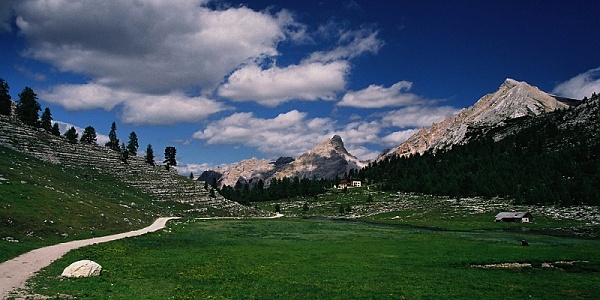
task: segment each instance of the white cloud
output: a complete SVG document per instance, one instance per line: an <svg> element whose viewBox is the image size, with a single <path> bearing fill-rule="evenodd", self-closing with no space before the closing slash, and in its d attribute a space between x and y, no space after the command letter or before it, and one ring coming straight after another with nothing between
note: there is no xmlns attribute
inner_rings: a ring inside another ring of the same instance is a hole
<svg viewBox="0 0 600 300"><path fill-rule="evenodd" d="M148 95L141 97L137 100L124 102L124 106L120 118L124 123L139 124L170 125L179 122L194 122L203 120L215 113L228 109L228 107L220 103L201 96L197 97L188 97L182 94L169 94L171 95L158 96Z"/></svg>
<svg viewBox="0 0 600 300"><path fill-rule="evenodd" d="M379 138L378 136L380 132L382 127L380 122L373 121L371 122L359 121L361 122L352 122L347 124L337 133L343 138L345 143L352 145L362 145L366 143L378 143Z"/></svg>
<svg viewBox="0 0 600 300"><path fill-rule="evenodd" d="M351 91L345 94L342 99L338 104L340 106L345 106L361 108L374 108L391 107L413 105L426 100L426 99L412 93L408 93L412 86L412 82L406 81L401 81L388 88L386 88L380 85L371 85L365 89L358 91Z"/></svg>
<svg viewBox="0 0 600 300"><path fill-rule="evenodd" d="M406 130L405 130L394 132L383 137L381 140L382 143L388 146L397 146L399 145L405 141L413 135L418 132L418 129L408 129Z"/></svg>
<svg viewBox="0 0 600 300"><path fill-rule="evenodd" d="M381 117L381 121L389 127L397 127L401 128L414 127L428 127L435 123L443 120L449 116L456 114L460 110L454 107L446 106L435 107L433 106L410 106L397 110L387 112Z"/></svg>
<svg viewBox="0 0 600 300"><path fill-rule="evenodd" d="M345 90L347 77L350 70L349 60L365 53L376 53L384 43L377 37L377 32L370 29L355 30L338 31L338 43L336 47L329 51L314 52L298 64L281 67L274 64L263 70L257 63L244 65L230 75L226 82L218 90L219 95L235 101L254 101L264 106L273 107L288 101L295 100L313 101L318 100L334 100L337 93Z"/></svg>
<svg viewBox="0 0 600 300"><path fill-rule="evenodd" d="M577 99L582 99L585 97L590 97L594 93L600 93L600 67L593 69L589 70L570 79L564 82L559 84L553 89L552 93L560 96Z"/></svg>
<svg viewBox="0 0 600 300"><path fill-rule="evenodd" d="M58 67L62 71L67 71L88 75L94 82L105 86L121 88L149 93L166 93L198 86L211 90L219 84L223 77L242 63L264 55L277 55L277 43L287 38L288 32L297 33L294 29L299 27L287 13L272 15L267 12L257 12L245 7L228 8L223 10L212 10L201 5L208 1L190 0L178 0L175 6L172 1L127 1L115 0L74 2L66 0L48 1L21 1L15 5L18 27L31 44L29 55Z"/></svg>
<svg viewBox="0 0 600 300"><path fill-rule="evenodd" d="M204 171L214 169L215 167L214 165L208 164L178 164L180 165L174 167L177 169L178 174L179 174L186 177L190 175L190 173L193 173L194 177L194 179L197 179Z"/></svg>
<svg viewBox="0 0 600 300"><path fill-rule="evenodd" d="M40 98L48 102L61 105L69 110L80 110L101 108L107 111L114 109L118 104L123 106L120 116L122 123L143 124L172 124L178 122L190 122L202 120L215 113L228 109L224 104L200 96L196 97L189 97L181 93L174 92L166 95L150 95L125 91L96 84L68 85L70 84L56 86L40 93Z"/></svg>
<svg viewBox="0 0 600 300"><path fill-rule="evenodd" d="M235 101L255 101L262 105L273 107L290 100L333 100L337 92L342 91L345 87L347 74L349 70L349 64L345 61L337 61L328 63L315 62L289 66L284 68L273 66L265 70L256 65L248 65L236 70L218 90L219 95Z"/></svg>
<svg viewBox="0 0 600 300"><path fill-rule="evenodd" d="M56 123L58 124L61 134L63 134L69 129L73 127L75 128L79 138L81 138L82 135L85 130L84 128L79 127L72 124L60 121L53 121L53 124ZM96 131L97 137L97 144L103 146L109 141L109 137L106 135L101 134Z"/></svg>
<svg viewBox="0 0 600 300"><path fill-rule="evenodd" d="M243 145L258 149L262 153L271 157L286 156L296 156L313 147L320 141L333 134L333 121L329 119L316 118L308 119L307 114L296 110L280 114L274 118L270 119L257 118L253 113L236 113L230 116L209 124L205 129L194 133L193 138L204 140L209 144L233 144Z"/></svg>
<svg viewBox="0 0 600 300"><path fill-rule="evenodd" d="M311 62L317 61L322 62L329 62L339 60L345 60L352 59L365 53L377 53L384 43L377 37L378 33L369 28L365 28L358 30L349 30L340 32L337 46L331 50L327 51L319 51L313 53L305 60ZM321 27L320 31L324 32L328 29L322 29L326 27Z"/></svg>
<svg viewBox="0 0 600 300"><path fill-rule="evenodd" d="M83 110L101 108L107 111L109 111L133 94L122 92L97 84L84 84L80 85L76 84L64 84L54 86L51 88L40 92L40 98L48 102L60 105L69 110Z"/></svg>

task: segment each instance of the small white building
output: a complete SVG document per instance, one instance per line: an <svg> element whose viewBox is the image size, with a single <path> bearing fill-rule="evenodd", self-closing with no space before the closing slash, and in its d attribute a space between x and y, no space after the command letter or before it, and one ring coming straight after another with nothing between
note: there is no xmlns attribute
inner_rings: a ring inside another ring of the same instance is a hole
<svg viewBox="0 0 600 300"><path fill-rule="evenodd" d="M495 222L509 222L528 223L533 221L533 217L531 213L529 212L499 212L495 217Z"/></svg>

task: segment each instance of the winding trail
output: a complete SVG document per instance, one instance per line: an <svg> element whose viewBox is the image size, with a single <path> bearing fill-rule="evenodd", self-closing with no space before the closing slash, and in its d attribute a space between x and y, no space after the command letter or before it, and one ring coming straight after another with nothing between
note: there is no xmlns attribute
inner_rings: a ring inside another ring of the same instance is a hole
<svg viewBox="0 0 600 300"><path fill-rule="evenodd" d="M142 229L113 235L82 240L78 240L54 245L41 248L25 253L13 259L7 261L0 264L0 299L5 299L9 294L13 290L24 287L25 281L36 273L36 272L49 265L54 261L58 259L71 250L90 245L97 244L140 235L159 230L165 227L167 221L178 218L174 217L164 217L158 219L151 225Z"/></svg>

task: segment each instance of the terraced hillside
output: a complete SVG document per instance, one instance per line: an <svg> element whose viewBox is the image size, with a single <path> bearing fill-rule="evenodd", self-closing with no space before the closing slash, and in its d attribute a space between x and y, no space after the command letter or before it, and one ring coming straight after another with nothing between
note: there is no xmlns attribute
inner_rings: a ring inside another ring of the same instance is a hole
<svg viewBox="0 0 600 300"><path fill-rule="evenodd" d="M5 116L0 116L0 144L7 147L55 164L59 164L68 168L91 169L103 174L113 176L129 186L134 187L149 195L156 201L173 203L173 207L180 207L180 211L174 210L174 212L189 213L204 215L224 214L232 216L265 215L266 213L249 208L228 200L217 194L211 197L209 191L204 189L202 183L179 176L172 167L169 171L163 166L154 166L147 164L143 157L130 157L127 163L122 162L118 153L103 146L80 144L71 144L61 137L54 136L42 130L28 127Z"/></svg>

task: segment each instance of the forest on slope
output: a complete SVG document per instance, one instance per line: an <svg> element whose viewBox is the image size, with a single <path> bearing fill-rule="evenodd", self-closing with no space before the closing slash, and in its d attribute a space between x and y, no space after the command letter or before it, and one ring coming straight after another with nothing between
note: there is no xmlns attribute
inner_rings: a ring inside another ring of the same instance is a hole
<svg viewBox="0 0 600 300"><path fill-rule="evenodd" d="M359 176L366 179L371 183L379 185L383 190L422 193L455 197L466 197L477 196L492 197L497 196L515 198L515 203L575 205L579 204L600 205L600 142L599 131L600 111L599 107L600 97L594 93L590 99L585 99L580 106L566 110L557 111L533 118L526 117L509 122L504 126L477 137L471 142L465 145L455 145L451 150L407 157L395 156L379 162L374 162L359 172ZM492 136L504 132L503 140L495 141Z"/></svg>

